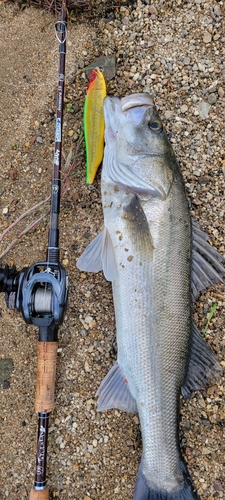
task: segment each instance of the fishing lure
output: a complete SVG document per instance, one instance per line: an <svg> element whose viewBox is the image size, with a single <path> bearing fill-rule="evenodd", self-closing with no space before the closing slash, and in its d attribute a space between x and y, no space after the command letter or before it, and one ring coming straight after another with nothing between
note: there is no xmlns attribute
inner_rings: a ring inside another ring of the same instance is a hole
<svg viewBox="0 0 225 500"><path fill-rule="evenodd" d="M102 72L98 69L92 71L84 106L84 133L86 149L86 183L91 184L93 183L97 170L103 158L104 146L104 125L103 102L106 95L106 84Z"/></svg>

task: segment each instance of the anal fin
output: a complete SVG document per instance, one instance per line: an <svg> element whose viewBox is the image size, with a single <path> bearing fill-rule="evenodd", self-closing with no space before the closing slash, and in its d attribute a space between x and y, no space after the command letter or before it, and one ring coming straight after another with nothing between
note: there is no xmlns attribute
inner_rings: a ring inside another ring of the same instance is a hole
<svg viewBox="0 0 225 500"><path fill-rule="evenodd" d="M186 398L190 396L191 392L197 390L201 389L206 386L209 386L215 378L218 378L222 373L222 369L210 347L202 337L195 325L193 325L193 336L188 370L185 382L181 390L182 395Z"/></svg>

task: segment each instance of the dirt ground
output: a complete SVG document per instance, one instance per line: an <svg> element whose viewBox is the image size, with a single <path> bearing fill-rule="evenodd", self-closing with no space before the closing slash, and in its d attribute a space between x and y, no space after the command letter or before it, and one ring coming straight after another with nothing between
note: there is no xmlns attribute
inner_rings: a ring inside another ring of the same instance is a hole
<svg viewBox="0 0 225 500"><path fill-rule="evenodd" d="M197 101L203 88L211 86L216 102L210 97L208 101L214 107L204 120L194 111L195 99L185 91L185 79L172 72L171 86L166 83L160 93L161 77L158 60L170 53L171 61L182 48L176 38L176 9L180 8L181 24L187 19L189 40L196 39L195 15L200 7L215 14L215 6L219 6L222 13L215 22L224 16L224 2L182 2L145 2L116 8L106 9L105 2L98 2L98 16L88 12L69 23L66 63L66 83L63 137L63 154L62 179L72 165L72 171L65 184L66 193L62 199L60 218L60 239L61 259L69 274L70 290L67 310L64 322L60 329L57 369L55 409L51 416L50 424L47 473L52 498L83 500L131 500L141 453L141 438L138 417L115 410L98 414L95 395L101 381L116 358L115 324L110 283L106 282L102 274L80 273L76 267L76 261L86 246L98 232L103 222L100 189L100 171L93 186L85 185L85 157L83 143L78 147L82 126L83 105L88 81L83 68L98 56L115 53L117 60L117 77L108 84L108 93L120 95L142 91L149 84L146 71L139 79L141 63L152 46L145 47L148 40L143 34L142 54L136 62L123 47L128 47L133 35L129 31L132 14L142 28L140 15L146 7L153 22L151 36L162 39L173 31L174 41L164 46L164 52L154 55L154 77L151 82L156 101L182 165L192 215L211 236L211 241L221 253L225 255L224 192L225 163L224 146L224 69L220 73L211 71L206 86L203 75L194 87ZM54 17L48 12L30 7L20 11L14 3L0 2L1 52L0 79L0 230L2 234L24 212L49 196L51 187L55 129L55 102L58 73L58 46L54 33ZM36 368L37 333L34 327L26 325L18 311L6 309L3 293L0 298L0 358L13 360L14 369L7 383L0 386L1 410L0 499L26 500L34 478L37 429L37 417L34 411ZM201 500L225 498L225 381L223 377L207 390L194 394L189 401L181 401L180 439L182 451ZM1 242L0 253L31 223L43 215L42 220L20 240L0 261L1 267L6 263L19 269L44 259L48 240L48 201L39 210L35 211L10 230ZM196 304L195 318L201 332L207 324L207 314L216 302L217 308L205 335L224 368L225 340L224 287L220 285L201 294ZM219 25L221 41L211 59L224 61L223 23ZM70 167L65 163L71 150L72 154ZM126 29L120 34L121 19ZM185 61L184 70L190 62ZM188 109L183 108L189 100Z"/></svg>

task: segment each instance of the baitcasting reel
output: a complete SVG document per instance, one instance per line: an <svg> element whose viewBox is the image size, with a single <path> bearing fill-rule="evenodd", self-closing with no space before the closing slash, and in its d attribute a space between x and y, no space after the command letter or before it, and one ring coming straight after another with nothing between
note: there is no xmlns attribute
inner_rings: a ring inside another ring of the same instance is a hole
<svg viewBox="0 0 225 500"><path fill-rule="evenodd" d="M49 262L38 262L29 267L25 267L19 273L14 266L11 270L7 264L4 268L0 268L0 292L5 292L5 298L7 307L16 309L21 312L26 323L35 325L39 327L49 326L52 322L56 326L62 324L68 296L68 276L64 267L59 263L57 264Z"/></svg>

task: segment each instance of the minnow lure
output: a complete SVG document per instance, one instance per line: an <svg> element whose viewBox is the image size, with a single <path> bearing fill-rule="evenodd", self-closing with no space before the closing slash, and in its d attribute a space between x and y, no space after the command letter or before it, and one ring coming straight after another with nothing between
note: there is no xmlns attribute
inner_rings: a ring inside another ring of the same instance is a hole
<svg viewBox="0 0 225 500"><path fill-rule="evenodd" d="M92 71L84 106L84 133L86 149L86 183L91 184L93 183L97 170L103 158L104 146L104 125L103 102L106 95L106 84L102 72L98 69Z"/></svg>

